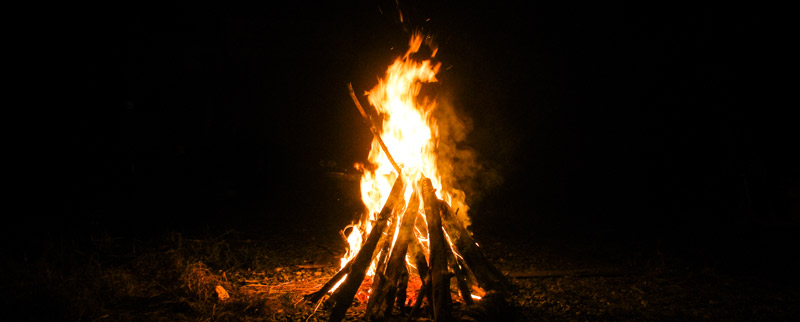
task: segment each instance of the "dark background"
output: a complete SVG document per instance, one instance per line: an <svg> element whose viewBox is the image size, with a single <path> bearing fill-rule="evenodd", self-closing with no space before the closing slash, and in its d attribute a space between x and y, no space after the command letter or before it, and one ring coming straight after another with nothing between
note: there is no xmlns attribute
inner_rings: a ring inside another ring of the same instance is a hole
<svg viewBox="0 0 800 322"><path fill-rule="evenodd" d="M359 205L346 201L357 185L333 182L325 174L365 160L371 136L346 93L348 81L359 91L370 89L392 60L405 51L409 30L421 28L439 40L440 82L462 114L472 120L474 130L465 144L477 150L482 164L502 177L502 184L482 187L480 198L471 197L473 226L515 232L586 232L625 243L669 241L687 253L698 245L714 245L714 251L739 252L744 243L763 258L776 258L796 239L791 233L798 224L800 193L794 106L782 100L787 45L779 9L732 4L619 3L575 4L533 3L524 5L454 2L399 1L405 23L399 22L395 1L274 4L265 1L258 4L181 3L105 5L77 5L63 15L64 46L57 51L72 74L73 97L63 103L58 129L50 137L57 147L52 164L56 174L43 197L59 211L31 214L12 230L24 236L35 230L39 239L111 233L142 238L170 230L190 232L231 229L262 229L317 220L337 225L348 222Z"/></svg>

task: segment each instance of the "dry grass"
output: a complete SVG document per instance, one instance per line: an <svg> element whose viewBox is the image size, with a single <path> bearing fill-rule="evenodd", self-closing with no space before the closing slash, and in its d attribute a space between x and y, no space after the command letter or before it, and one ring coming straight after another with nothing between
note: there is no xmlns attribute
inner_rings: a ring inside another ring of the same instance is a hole
<svg viewBox="0 0 800 322"><path fill-rule="evenodd" d="M3 284L13 309L28 320L107 321L296 321L309 315L311 308L302 301L302 296L313 291L334 273L335 265L326 265L320 268L304 268L297 266L309 261L303 252L308 249L284 249L275 245L275 241L242 240L213 238L201 239L185 239L181 234L173 233L149 245L137 241L116 239L108 237L93 240L85 245L51 245L34 260L24 258L7 262L5 267L9 273L4 275ZM316 255L309 258L333 258L329 251L318 247ZM230 298L223 299L219 297L220 286Z"/></svg>
<svg viewBox="0 0 800 322"><path fill-rule="evenodd" d="M314 316L312 306L302 300L302 296L316 290L336 272L343 245L335 233L292 231L257 240L235 231L221 235L187 239L181 233L169 233L148 242L104 236L82 242L62 241L45 244L34 251L30 250L7 256L0 279L7 313L18 321L279 321L326 320L328 311L324 305ZM455 304L455 315L491 322L502 316L504 321L591 321L758 320L791 320L799 315L800 295L796 289L754 277L746 278L708 267L687 267L678 259L658 253L625 253L616 248L605 250L600 247L559 243L559 247L529 240L491 239L489 235L481 235L486 253L501 270L513 276L534 270L566 271L597 267L614 269L626 273L609 276L557 276L513 279L517 291L506 301L498 298L495 304L468 308ZM357 303L348 313L348 321L359 320L363 313L363 303ZM220 287L229 297L220 299ZM425 321L429 312L422 312L420 321Z"/></svg>

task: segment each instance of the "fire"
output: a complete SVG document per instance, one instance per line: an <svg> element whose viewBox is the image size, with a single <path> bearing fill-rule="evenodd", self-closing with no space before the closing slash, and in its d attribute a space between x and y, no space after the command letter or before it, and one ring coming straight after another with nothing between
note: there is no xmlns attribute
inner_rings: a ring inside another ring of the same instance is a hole
<svg viewBox="0 0 800 322"><path fill-rule="evenodd" d="M469 305L483 297L486 289L509 292L510 285L504 274L491 265L467 229L465 194L453 185L470 174L451 172L454 168L464 169L465 161L470 161L470 153L460 153L455 142L464 137L467 126L451 113L451 107L422 94L426 83L435 83L441 64L431 62L437 51L430 39L416 32L411 39L408 52L393 63L375 87L367 93L369 102L378 113L377 119L370 119L350 85L350 95L361 115L367 121L374 136L367 164L355 166L362 170L361 193L366 210L358 221L346 227L342 233L349 245L348 251L341 260L341 269L314 293L305 298L319 307L325 295L329 293L332 306L329 321L342 321L354 298L365 304L365 318L381 320L392 314L395 306L406 307L414 302L409 318L417 314L425 294L436 321L449 319L453 292L451 281L453 277L464 304ZM418 52L423 44L432 50L429 59L417 60Z"/></svg>
<svg viewBox="0 0 800 322"><path fill-rule="evenodd" d="M369 102L378 112L379 118L373 121L392 156L402 169L399 174L381 147L377 138L373 139L368 157L368 165L355 165L364 172L360 184L363 202L368 212L360 221L345 228L349 249L340 261L343 268L358 252L363 242L370 232L377 215L387 201L395 179L400 175L407 184L404 193L404 203L407 207L416 190L415 185L422 176L430 178L438 198L451 205L453 210L460 210L459 216L465 217L467 208L462 191L444 184L442 179L452 175L442 170L449 169L444 158L438 157L436 152L440 141L438 124L432 113L437 107L437 100L427 97L419 97L423 84L438 82L436 76L442 64L431 62L437 51L429 38L419 33L414 33L409 43L409 49L405 55L397 59L387 70L385 75L374 88L367 92ZM424 249L428 249L426 224L424 220L418 220L414 230ZM417 60L412 58L412 54L418 53L423 45L430 47L432 53L429 59ZM403 211L399 211L391 220L397 223L402 217ZM377 260L374 259L367 275L373 275ZM424 210L420 203L419 213L424 217ZM395 230L394 235L395 240L398 235ZM400 224L394 229L399 230ZM374 258L380 258L380 254Z"/></svg>

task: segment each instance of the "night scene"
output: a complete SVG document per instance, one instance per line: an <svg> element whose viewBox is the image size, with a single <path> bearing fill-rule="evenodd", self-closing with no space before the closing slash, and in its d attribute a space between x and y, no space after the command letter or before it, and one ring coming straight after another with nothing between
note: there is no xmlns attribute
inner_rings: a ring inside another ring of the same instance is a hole
<svg viewBox="0 0 800 322"><path fill-rule="evenodd" d="M66 70L68 95L58 105L57 126L42 132L47 144L30 146L47 153L45 180L35 180L32 206L9 214L3 228L2 285L4 312L18 321L800 321L800 252L800 163L796 106L787 103L789 44L781 8L747 4L534 1L522 3L381 0L277 3L191 2L76 4L43 28L64 36L49 51Z"/></svg>

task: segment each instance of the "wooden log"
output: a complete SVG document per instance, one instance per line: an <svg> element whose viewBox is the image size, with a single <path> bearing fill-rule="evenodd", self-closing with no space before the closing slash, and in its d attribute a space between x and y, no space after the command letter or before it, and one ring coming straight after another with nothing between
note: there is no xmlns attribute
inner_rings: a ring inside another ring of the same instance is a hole
<svg viewBox="0 0 800 322"><path fill-rule="evenodd" d="M431 286L431 276L429 272L422 280L422 286L419 291L416 300L408 317L407 321L410 322L414 320L420 309L424 298L428 297L430 302L432 302L430 294Z"/></svg>
<svg viewBox="0 0 800 322"><path fill-rule="evenodd" d="M387 262L388 260L392 245L392 241L396 228L398 222L396 219L392 218L389 226L382 238L380 252L376 267L376 272L380 272L383 273L386 269Z"/></svg>
<svg viewBox="0 0 800 322"><path fill-rule="evenodd" d="M453 263L451 266L455 273L457 285L463 300L466 305L472 305L474 302L471 296L470 286L468 279L468 273L465 264L462 259L454 254L452 257Z"/></svg>
<svg viewBox="0 0 800 322"><path fill-rule="evenodd" d="M431 286L433 302L434 321L446 321L450 319L451 312L450 275L448 271L448 253L450 250L449 245L445 239L443 231L441 212L443 208L435 194L430 178L423 177L418 184L422 196L428 228L428 235L430 247L429 263L430 263Z"/></svg>
<svg viewBox="0 0 800 322"><path fill-rule="evenodd" d="M412 252L415 266L419 277L420 277L422 285L418 291L415 301L408 318L409 322L413 321L418 313L425 298L428 298L428 303L433 303L431 292L431 277L429 273L429 266L421 243L418 239L416 242L412 242L409 247L409 251ZM420 222L424 223L424 219Z"/></svg>
<svg viewBox="0 0 800 322"><path fill-rule="evenodd" d="M446 204L442 201L442 219L445 229L448 233L457 250L464 260L468 268L475 277L480 287L486 290L493 290L505 293L509 293L511 289L511 285L507 278L495 267L488 261L481 249L461 222L456 216L451 214Z"/></svg>
<svg viewBox="0 0 800 322"><path fill-rule="evenodd" d="M401 312L405 312L406 310L407 290L409 278L409 273L407 264L401 267L401 274L397 284L396 299L395 306L399 308Z"/></svg>
<svg viewBox="0 0 800 322"><path fill-rule="evenodd" d="M456 278L456 283L462 298L462 299L466 305L472 305L474 302L471 296L469 277L469 272L465 263L462 258L455 253L450 245L450 240L447 245L451 247L448 253L449 256L448 261L450 267ZM444 237L450 237L447 233ZM444 204L441 200L440 203Z"/></svg>
<svg viewBox="0 0 800 322"><path fill-rule="evenodd" d="M405 258L407 253L409 242L414 238L413 231L414 222L418 213L419 203L419 198L415 192L412 197L402 219L395 244L393 248L391 248L389 257L383 270L376 271L376 276L381 276L380 281L373 286L367 306L365 316L367 320L382 320L386 316L390 315L396 298L398 286L406 265ZM386 242L391 243L391 235Z"/></svg>
<svg viewBox="0 0 800 322"><path fill-rule="evenodd" d="M386 269L388 262L391 249L391 245L394 238L394 234L396 230L398 220L396 218L392 218L391 223L379 243L380 247L380 251L377 259L375 272L370 289L369 298L365 312L365 318L370 319L373 307L378 299L383 297L385 293L383 291L387 282Z"/></svg>
<svg viewBox="0 0 800 322"><path fill-rule="evenodd" d="M401 175L395 182L386 203L381 211L375 224L366 240L357 254L352 260L352 264L345 280L332 295L330 300L334 302L329 321L340 322L345 316L347 310L352 304L353 299L357 292L366 274L366 272L374 256L374 252L380 239L386 228L388 220L396 206L402 203L404 186Z"/></svg>
<svg viewBox="0 0 800 322"><path fill-rule="evenodd" d="M381 291L386 283L386 278L385 273L388 256L387 255L394 234L394 223L387 230L390 234L383 236L381 243L381 251L377 263L375 273L373 277L366 309L365 314L366 319L370 321L371 313L376 301L380 298L384 296ZM394 219L393 223L397 221Z"/></svg>
<svg viewBox="0 0 800 322"><path fill-rule="evenodd" d="M425 255L423 251L422 246L420 246L420 241L412 241L409 246L409 251L413 254L412 258L418 274L420 278L424 283L424 279L428 274L429 269L427 261Z"/></svg>
<svg viewBox="0 0 800 322"><path fill-rule="evenodd" d="M322 299L325 294L330 291L332 287L342 279L350 270L353 261L352 260L343 267L318 290L315 292L304 296L305 300L311 302L317 302Z"/></svg>
<svg viewBox="0 0 800 322"><path fill-rule="evenodd" d="M411 312L410 319L414 315L421 305L426 296L431 304L432 300L430 289L430 278L428 264L426 260L424 252L419 240L410 242L409 250L412 254L413 261L422 285L418 290L414 305Z"/></svg>
<svg viewBox="0 0 800 322"><path fill-rule="evenodd" d="M372 122L370 118L366 113L355 94L353 89L352 84L348 83L348 89L351 97L363 118L365 122L370 128L379 144L386 155L388 159L397 172L399 176L402 172L401 173L401 169L392 156L389 152L388 148L385 144L380 135L380 132L377 128Z"/></svg>

